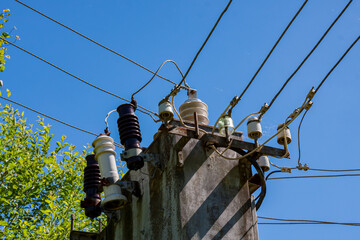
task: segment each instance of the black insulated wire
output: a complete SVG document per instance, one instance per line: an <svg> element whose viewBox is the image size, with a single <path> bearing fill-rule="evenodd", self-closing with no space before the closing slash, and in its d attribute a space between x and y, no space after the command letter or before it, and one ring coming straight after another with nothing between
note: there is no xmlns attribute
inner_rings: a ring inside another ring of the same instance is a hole
<svg viewBox="0 0 360 240"><path fill-rule="evenodd" d="M339 222L335 222L316 220L299 219L297 220L291 219L287 219L275 218L258 216L259 219L261 219L275 221L280 221L284 223L282 224L334 224L343 225L356 226L360 226L360 223L351 223ZM277 224L275 223L261 223L264 224Z"/></svg>
<svg viewBox="0 0 360 240"><path fill-rule="evenodd" d="M338 65L343 59L352 48L357 42L360 38L360 37L359 35L356 39L350 46L342 56L332 68L327 74L315 90L315 93L317 93L317 92L329 76L332 72Z"/></svg>
<svg viewBox="0 0 360 240"><path fill-rule="evenodd" d="M0 96L0 98L4 100L12 103L22 107L38 114L48 118L64 125L83 132L92 135L97 136L99 135L92 132L82 129L73 125L67 123L55 118L43 113L38 111L34 109L24 105L18 102L8 99L4 97ZM118 147L123 148L123 146L117 143L114 143L114 145Z"/></svg>
<svg viewBox="0 0 360 240"><path fill-rule="evenodd" d="M113 53L118 56L119 56L132 63L153 74L155 74L162 79L167 81L175 85L176 85L176 83L164 77L159 75L151 70L138 63L131 59L107 47L88 37L73 29L54 19L35 9L18 0L14 0L29 9L48 19L61 26L84 38L93 43ZM183 88L187 89L186 87L180 86Z"/></svg>
<svg viewBox="0 0 360 240"><path fill-rule="evenodd" d="M211 30L207 37L198 51L195 56L185 74L180 82L175 88L175 89L171 91L171 93L166 97L170 97L171 95L179 90L181 85L185 80L192 67L197 59L202 50L205 46L207 42L216 28L221 19L225 13L228 9L232 2L232 0L230 0L227 5L218 18L215 24Z"/></svg>
<svg viewBox="0 0 360 240"><path fill-rule="evenodd" d="M320 39L308 54L303 60L293 73L290 76L286 81L281 88L273 98L270 103L268 109L271 107L277 98L278 97L285 87L298 71L312 54L323 40L328 33L332 28L338 20L343 14L347 9L352 2L352 0L350 0L344 8L337 17L332 23L322 36ZM262 113L260 117L263 115Z"/></svg>
<svg viewBox="0 0 360 240"><path fill-rule="evenodd" d="M269 58L285 34L292 24L304 7L307 4L308 0L306 0L301 6L288 24L272 48L263 61L260 66L255 73L243 91L240 95L239 97L240 101L241 99L250 86ZM229 113L238 103L238 102L232 106L229 110Z"/></svg>
<svg viewBox="0 0 360 240"><path fill-rule="evenodd" d="M96 89L113 96L118 98L126 102L130 103L132 101L130 101L115 94L99 87L86 81L79 77L65 70L46 60L29 51L28 51L21 47L4 39L5 38L0 38L2 39L7 43L5 44L9 44L30 55L40 60L57 69L78 80ZM157 121L151 114L158 116L158 114L147 109L139 105L136 107L138 107L144 110L138 110L141 112L150 116L155 122Z"/></svg>
<svg viewBox="0 0 360 240"><path fill-rule="evenodd" d="M315 95L317 92L323 84L333 71L339 64L353 47L358 41L360 38L360 36L356 38L356 39L349 47L341 57L331 69L322 80L320 84L318 86L315 91ZM300 132L303 120L306 115L308 111L309 110L306 110L303 115L300 121L298 129L298 165L300 164L301 156L301 149L300 136Z"/></svg>
<svg viewBox="0 0 360 240"><path fill-rule="evenodd" d="M360 174L341 174L337 175L321 175L305 176L296 176L282 177L270 178L267 180L273 180L290 179L297 179L314 178L324 178L341 177L356 177L360 176Z"/></svg>
<svg viewBox="0 0 360 240"><path fill-rule="evenodd" d="M132 94L131 99L132 100L134 100L134 96L141 91L154 79L157 74L167 62L168 64L169 62L174 64L181 75L182 78L184 76L181 70L175 61L171 60L167 60L163 62L151 78L145 84ZM185 81L184 80L184 85L188 87L189 87Z"/></svg>
<svg viewBox="0 0 360 240"><path fill-rule="evenodd" d="M303 115L300 121L298 128L298 165L300 165L301 155L301 148L300 133L301 128L302 124L303 121L308 111L309 110L306 110Z"/></svg>

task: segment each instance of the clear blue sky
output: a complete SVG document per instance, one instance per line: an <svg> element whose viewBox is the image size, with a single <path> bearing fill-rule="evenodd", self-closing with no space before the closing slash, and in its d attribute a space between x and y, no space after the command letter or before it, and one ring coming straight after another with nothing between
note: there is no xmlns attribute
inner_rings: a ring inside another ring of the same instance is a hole
<svg viewBox="0 0 360 240"><path fill-rule="evenodd" d="M71 0L55 1L38 0L25 2L56 19L153 70L167 59L175 60L184 72L192 59L227 2L226 0L182 1L115 1ZM274 0L242 1L234 0L231 6L201 54L187 78L190 86L198 90L198 96L209 105L209 118L212 125L234 95L240 94L276 40L303 2L294 0ZM313 168L339 169L360 168L358 153L360 85L360 45L356 45L329 78L313 100L314 104L304 121L301 134L302 146L302 162ZM0 9L11 8L11 17L7 27L17 26L16 34L22 39L16 43L29 50L88 81L129 99L132 93L150 78L151 74L34 13L12 0L1 0ZM106 113L124 102L90 87L10 46L8 52L11 56L5 71L0 77L12 92L12 99L67 122L96 133L101 133L105 127L104 120ZM237 123L245 116L258 110L265 102L269 102L347 3L347 0L310 0L293 24L238 106L234 109L233 118ZM359 187L359 178L342 178L283 180L269 181L267 195L258 215L262 216L295 219L312 219L347 222L360 222ZM264 139L273 134L278 123L283 122L288 115L301 104L311 87L316 86L348 47L360 35L360 2L355 0L314 53L285 89L263 120ZM360 227L325 225L259 225L259 232L261 240L316 239L359 239ZM171 89L172 85L158 78L137 96L138 104L156 111L158 103ZM93 136L66 127L48 119L56 138L67 135L69 141L80 148L94 140ZM156 124L146 115L138 113L143 136L142 146L149 145L160 124ZM291 159L270 159L280 166L296 166L298 156L296 131L300 118L291 125L293 142L290 146ZM174 66L169 65L163 68L161 74L175 81L181 80ZM116 124L117 115L113 114L109 119L110 129L115 140L119 141ZM178 107L187 97L183 91L175 100ZM293 175L319 175L318 171L303 173L294 170ZM26 110L29 121L35 123L36 115ZM269 145L279 147L274 140ZM244 126L240 130L246 132Z"/></svg>

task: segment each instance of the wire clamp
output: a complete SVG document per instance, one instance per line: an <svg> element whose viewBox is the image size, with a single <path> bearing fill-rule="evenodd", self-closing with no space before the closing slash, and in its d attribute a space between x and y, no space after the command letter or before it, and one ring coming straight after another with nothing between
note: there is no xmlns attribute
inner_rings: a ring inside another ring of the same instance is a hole
<svg viewBox="0 0 360 240"><path fill-rule="evenodd" d="M305 165L303 167L301 163L300 162L296 168L299 170L304 170L305 171L309 170L309 168L307 164L303 164Z"/></svg>
<svg viewBox="0 0 360 240"><path fill-rule="evenodd" d="M312 101L308 101L305 106L304 108L307 110L308 110L312 107L313 103Z"/></svg>
<svg viewBox="0 0 360 240"><path fill-rule="evenodd" d="M293 119L297 117L300 113L301 112L299 108L298 108L294 110L294 112L290 114L288 118Z"/></svg>
<svg viewBox="0 0 360 240"><path fill-rule="evenodd" d="M316 92L314 89L314 87L312 87L312 88L307 95L307 97L306 98L310 100L313 98Z"/></svg>
<svg viewBox="0 0 360 240"><path fill-rule="evenodd" d="M290 167L281 167L281 172L284 172L291 173L292 171Z"/></svg>

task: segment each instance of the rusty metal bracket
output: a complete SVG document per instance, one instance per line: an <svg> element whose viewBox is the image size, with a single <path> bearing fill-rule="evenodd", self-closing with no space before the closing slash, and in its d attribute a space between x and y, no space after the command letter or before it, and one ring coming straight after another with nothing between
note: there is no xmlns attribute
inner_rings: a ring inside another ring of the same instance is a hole
<svg viewBox="0 0 360 240"><path fill-rule="evenodd" d="M140 156L143 158L144 162L150 162L153 166L158 167L160 163L159 154L150 153L146 153L142 152L141 154L140 152Z"/></svg>
<svg viewBox="0 0 360 240"><path fill-rule="evenodd" d="M140 197L141 195L140 185L139 182L135 181L126 181L118 180L115 184L119 186L120 186L121 189L137 197Z"/></svg>
<svg viewBox="0 0 360 240"><path fill-rule="evenodd" d="M243 141L239 137L232 135L231 138L231 145L230 149L237 151L242 150L252 151L257 147L256 143L247 142ZM208 133L201 136L199 140L209 143L218 147L227 147L229 143L227 142L226 138L215 134L215 135ZM258 152L263 155L279 157L285 155L285 150L271 147L267 146L263 146ZM190 138L196 138L195 132L181 127L177 127L170 130L169 133L172 134Z"/></svg>

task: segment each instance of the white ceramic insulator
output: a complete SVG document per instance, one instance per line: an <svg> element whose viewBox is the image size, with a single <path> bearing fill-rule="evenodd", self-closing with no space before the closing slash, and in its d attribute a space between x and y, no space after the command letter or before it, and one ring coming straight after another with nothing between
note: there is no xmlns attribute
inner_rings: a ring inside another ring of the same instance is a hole
<svg viewBox="0 0 360 240"><path fill-rule="evenodd" d="M264 172L268 172L266 171L270 170L270 162L268 157L266 156L261 156L257 161L257 162L261 168L262 168Z"/></svg>
<svg viewBox="0 0 360 240"><path fill-rule="evenodd" d="M198 123L202 124L207 125L209 124L208 113L208 106L198 98L191 98L187 100L179 107L180 115L184 121L194 122L194 112L196 112L198 117Z"/></svg>
<svg viewBox="0 0 360 240"><path fill-rule="evenodd" d="M285 138L286 136L287 144L291 143L291 135L290 130L287 126L285 129L285 132L284 130L280 131L278 135L277 136L277 140L278 144L283 145L285 144ZM285 124L279 124L278 129L277 128L278 132L284 125Z"/></svg>
<svg viewBox="0 0 360 240"><path fill-rule="evenodd" d="M165 121L166 122L172 120L174 115L173 113L173 109L171 103L168 101L161 101L159 104L159 117L161 121Z"/></svg>
<svg viewBox="0 0 360 240"><path fill-rule="evenodd" d="M260 121L257 117L253 117L249 119L247 125L248 137L252 139L257 139L261 137L262 135L262 129Z"/></svg>
<svg viewBox="0 0 360 240"><path fill-rule="evenodd" d="M112 184L119 180L118 170L117 170L115 158L116 154L115 150L114 141L112 138L106 135L101 135L96 138L92 144L94 148L95 158L98 161L101 175L102 177L107 179L110 181L111 185L103 187L104 191L105 197L104 201L102 201L102 205L105 209L110 210L115 210L121 208L127 201L126 197L122 194L120 186Z"/></svg>

